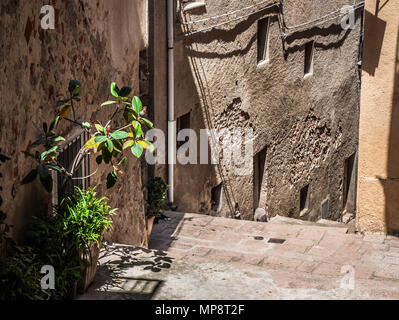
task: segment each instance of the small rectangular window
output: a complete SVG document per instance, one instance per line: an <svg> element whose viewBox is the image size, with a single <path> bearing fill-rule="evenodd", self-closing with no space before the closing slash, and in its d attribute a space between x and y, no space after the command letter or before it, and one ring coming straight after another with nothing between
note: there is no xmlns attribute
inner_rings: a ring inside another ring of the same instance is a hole
<svg viewBox="0 0 399 320"><path fill-rule="evenodd" d="M177 119L177 134L182 130L186 129L190 129L190 117L191 113L190 112L186 114L185 114ZM177 149L178 149L189 140L187 136L186 141L177 141Z"/></svg>
<svg viewBox="0 0 399 320"><path fill-rule="evenodd" d="M304 72L305 76L308 76L313 74L313 69L314 61L313 63L314 57L314 41L309 41L305 46L305 63Z"/></svg>
<svg viewBox="0 0 399 320"><path fill-rule="evenodd" d="M345 160L344 174L343 189L343 214L350 213L354 213L355 209L356 201L355 196L356 198L356 172L355 167L356 153L355 153Z"/></svg>
<svg viewBox="0 0 399 320"><path fill-rule="evenodd" d="M324 201L322 205L321 212L322 219L327 219L329 211L329 201L327 200L325 201Z"/></svg>
<svg viewBox="0 0 399 320"><path fill-rule="evenodd" d="M253 204L254 208L252 209L257 210L255 209L259 208L261 198L261 194L264 177L264 170L266 161L267 153L267 148L265 148L255 155L254 159L253 168L253 172L254 176L253 177L253 191L254 189L253 199L254 203Z"/></svg>
<svg viewBox="0 0 399 320"><path fill-rule="evenodd" d="M211 210L217 212L219 212L221 208L222 204L223 186L222 183L212 189L211 192Z"/></svg>
<svg viewBox="0 0 399 320"><path fill-rule="evenodd" d="M66 179L64 175L57 173L54 180L55 186L53 196L53 204L57 204L67 195L74 192L75 185L84 190L88 188L90 184L90 179L81 179L90 175L90 165L89 156L87 156L80 158L76 165L76 169L72 178L74 179ZM74 134L61 145L57 160L69 173L71 171L74 161L79 152L90 137L86 131L79 131Z"/></svg>
<svg viewBox="0 0 399 320"><path fill-rule="evenodd" d="M300 194L300 212L304 211L305 210L309 209L309 196L310 194L309 189L309 185L307 185L301 189Z"/></svg>
<svg viewBox="0 0 399 320"><path fill-rule="evenodd" d="M258 21L258 61L257 59L258 64L260 64L265 63L269 61L269 44L270 22L270 18L266 18Z"/></svg>

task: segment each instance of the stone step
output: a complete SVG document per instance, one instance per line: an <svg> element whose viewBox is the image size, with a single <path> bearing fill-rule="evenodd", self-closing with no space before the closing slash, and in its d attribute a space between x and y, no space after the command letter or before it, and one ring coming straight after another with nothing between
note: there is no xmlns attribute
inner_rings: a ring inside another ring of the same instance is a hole
<svg viewBox="0 0 399 320"><path fill-rule="evenodd" d="M346 224L339 222L330 220L322 219L321 219L316 222L308 221L292 218L277 215L277 216L271 218L268 223L275 224L299 225L313 226L320 227L329 227L344 228L348 230L348 228Z"/></svg>

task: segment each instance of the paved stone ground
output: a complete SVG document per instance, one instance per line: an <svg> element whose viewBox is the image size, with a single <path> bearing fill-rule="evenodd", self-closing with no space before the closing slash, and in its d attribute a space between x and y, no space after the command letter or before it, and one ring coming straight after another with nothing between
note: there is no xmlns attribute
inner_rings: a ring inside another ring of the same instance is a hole
<svg viewBox="0 0 399 320"><path fill-rule="evenodd" d="M274 222L264 223L227 219L195 214L166 213L172 220L164 220L154 226L149 250L120 245L110 245L102 250L99 269L94 282L87 293L78 299L192 299L197 300L210 299L224 299L228 300L245 299L399 299L399 239L393 236L348 234L347 228L304 224L291 224Z"/></svg>

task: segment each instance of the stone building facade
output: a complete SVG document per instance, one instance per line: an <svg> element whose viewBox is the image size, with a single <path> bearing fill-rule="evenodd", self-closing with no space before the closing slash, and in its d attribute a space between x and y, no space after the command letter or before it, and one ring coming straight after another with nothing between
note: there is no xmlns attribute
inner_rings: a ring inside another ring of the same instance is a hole
<svg viewBox="0 0 399 320"><path fill-rule="evenodd" d="M363 12L361 8L356 10L353 28L345 29L341 26L341 17L315 25L311 24L282 38L281 17L287 26L297 25L322 17L348 4L348 0L323 1L319 0L305 1L284 0L284 16L280 6L269 6L273 1L234 14L192 24L187 22L209 18L252 6L262 1L197 0L195 10L183 10L192 1L177 3L175 30L175 118L178 128L189 127L200 136L200 129L251 129L254 133L253 173L242 176L235 175L235 164L176 164L174 181L175 185L175 202L179 211L198 212L253 220L255 208L264 208L269 217L280 215L309 220L328 219L339 220L345 212L355 213L356 177L360 82L358 64ZM165 83L167 70L166 18L160 18L166 7L166 1L152 1L150 13L153 17L152 33L153 75L151 82L156 127L167 130L167 88ZM167 176L167 166L157 165L155 169L156 175Z"/></svg>
<svg viewBox="0 0 399 320"><path fill-rule="evenodd" d="M398 179L399 173L399 132L398 128L399 118L399 5L397 1L384 2L372 0L367 0L365 10L365 35L362 75L362 87L360 117L359 158L358 203L357 228L362 232L373 233L399 233L399 202L398 197L399 183Z"/></svg>
<svg viewBox="0 0 399 320"><path fill-rule="evenodd" d="M80 80L82 84L82 99L76 111L85 120L97 120L104 121L109 118L114 110L101 108L100 104L110 98L109 86L114 81L120 84L131 86L136 96L140 94L139 53L147 47L147 8L145 0L103 0L49 1L55 10L55 29L41 29L41 8L45 4L41 1L8 0L1 2L0 29L0 67L2 74L0 81L0 143L3 153L12 158L2 168L3 177L2 185L3 209L8 215L8 223L14 226L12 235L19 240L23 235L25 226L32 215L47 213L52 199L42 187L39 181L28 185L21 185L21 181L35 164L22 153L38 137L33 122L41 126L41 121L51 122L56 114L55 106L60 96L67 92L69 80L74 79ZM91 180L92 185L99 183L98 192L109 197L111 205L119 208L114 224L114 230L105 238L117 242L146 246L145 219L141 163L131 155L126 172L112 191L106 191L105 183L108 172L100 167L99 172ZM68 139L72 128L65 124L61 129L64 136ZM95 167L95 157L91 158L91 168Z"/></svg>
<svg viewBox="0 0 399 320"><path fill-rule="evenodd" d="M195 164L175 164L174 201L179 210L253 220L255 208L264 208L269 216L281 215L310 220L325 218L338 220L344 212L355 212L355 205L359 104L359 84L358 61L360 42L362 10L356 10L354 28L342 29L340 17L321 23L314 23L282 36L282 26L298 25L319 18L348 4L348 0L276 1L256 1L207 0L203 1L175 1L174 81L175 117L178 129L194 129L199 138L201 129L249 130L254 133L253 150L248 161L253 169L249 174L236 175L236 163L204 164ZM21 185L21 180L34 166L22 153L37 136L33 124L55 117L55 105L60 95L64 94L71 78L82 81L82 99L78 111L83 120L105 120L113 111L101 108L100 103L109 99L109 86L112 81L133 87L134 93L141 96L156 127L167 133L168 79L167 0L102 0L50 1L55 10L55 30L43 30L40 25L42 3L32 1L8 0L1 3L0 35L2 40L0 49L2 77L0 81L0 144L4 153L13 159L3 166L3 210L8 213L8 223L14 225L14 238L21 238L26 224L32 215L47 212L52 198L42 190L39 182L29 185ZM119 208L112 232L106 235L106 240L141 246L148 246L145 228L145 182L152 174L168 179L167 165L150 166L131 157L124 175L113 190L107 191L104 184L107 173L101 166L91 185L99 184L98 191L108 196L112 205ZM239 9L238 13L192 24L186 22L230 13ZM64 125L61 130L67 139L71 133L71 127ZM95 167L94 157L90 167Z"/></svg>

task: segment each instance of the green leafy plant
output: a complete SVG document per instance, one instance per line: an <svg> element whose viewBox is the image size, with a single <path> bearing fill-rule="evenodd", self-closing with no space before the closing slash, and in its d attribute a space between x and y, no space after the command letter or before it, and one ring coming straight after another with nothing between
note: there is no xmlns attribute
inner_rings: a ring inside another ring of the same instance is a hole
<svg viewBox="0 0 399 320"><path fill-rule="evenodd" d="M154 177L148 182L147 187L148 191L148 195L147 204L148 202L147 212L146 216L149 218L154 217L156 218L160 216L163 210L163 204L166 197L166 192L170 187L162 178L158 177Z"/></svg>
<svg viewBox="0 0 399 320"><path fill-rule="evenodd" d="M76 245L77 250L84 248L88 249L93 242L99 245L104 231L109 230L112 226L112 217L118 209L111 209L107 202L107 197L98 197L94 187L83 192L79 187L75 187L76 191L72 196L64 198L57 210L57 214L62 222L63 226L61 226L64 236L71 239Z"/></svg>
<svg viewBox="0 0 399 320"><path fill-rule="evenodd" d="M117 209L111 209L107 202L105 197L98 197L93 187L84 192L76 186L76 192L72 195L63 199L61 203L50 216L34 217L28 228L24 245L20 246L14 246L11 254L0 263L0 300L45 300L49 299L56 300L67 298L77 282L81 277L81 273L92 261L90 248L92 243L99 246L104 231L110 229L112 225L112 217ZM41 269L43 265L50 265L54 267L55 273L55 290L43 290L40 285Z"/></svg>
<svg viewBox="0 0 399 320"><path fill-rule="evenodd" d="M71 291L75 282L79 279L81 267L84 263L76 253L76 247L71 239L66 237L61 227L63 226L62 217L54 215L47 217L34 217L27 230L24 244L19 246L14 245L8 256L0 263L0 300L46 300L50 299L54 300L65 299ZM43 276L40 272L43 265L50 265L54 267L55 271L55 290L42 290L40 281Z"/></svg>
<svg viewBox="0 0 399 320"><path fill-rule="evenodd" d="M112 188L118 180L118 174L122 174L121 166L127 162L127 157L122 157L125 149L130 149L135 157L140 158L146 148L152 152L154 148L153 144L144 138L143 128L153 128L152 122L144 117L146 112L140 99L136 96L129 98L132 88L128 87L119 88L114 81L111 85L111 94L115 99L101 103L102 107L115 105L115 111L105 125L99 122L92 124L88 122L79 122L76 118L76 103L80 102L81 84L78 80L70 80L67 97L57 102L58 111L56 118L49 124L43 123L42 129L35 125L40 134L38 139L24 153L37 162L36 168L29 172L26 177L22 180L22 184L27 184L32 182L39 176L41 183L48 192L52 192L52 178L50 172L55 171L71 179L87 179L91 177L74 177L84 158L92 152L97 153L96 161L99 166L103 162L112 168L107 178L107 188ZM70 169L62 166L57 159L60 145L65 139L55 132L61 121L67 121L89 132L91 137L77 154ZM117 115L119 115L119 122L124 122L124 126L120 127L113 123ZM31 152L30 148L43 147L42 151ZM72 109L73 119L67 118Z"/></svg>

